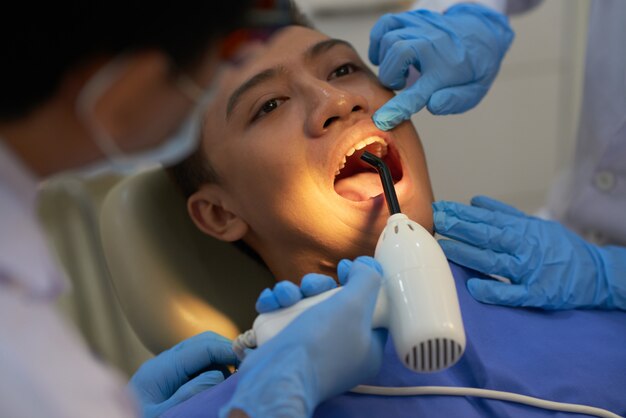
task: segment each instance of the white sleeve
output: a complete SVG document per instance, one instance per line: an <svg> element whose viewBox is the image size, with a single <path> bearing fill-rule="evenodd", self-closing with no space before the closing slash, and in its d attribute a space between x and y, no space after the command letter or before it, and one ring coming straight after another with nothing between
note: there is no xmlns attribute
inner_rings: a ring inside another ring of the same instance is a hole
<svg viewBox="0 0 626 418"><path fill-rule="evenodd" d="M126 389L123 380L111 370L104 367L93 357L76 333L58 314L52 301L30 295L21 288L9 282L0 280L0 371L0 417L96 418L136 418L139 414Z"/></svg>
<svg viewBox="0 0 626 418"><path fill-rule="evenodd" d="M471 1L465 0L417 0L413 5L413 9L426 9L442 13L454 5L461 3L477 3L493 9L501 13L512 14L522 13L531 9L544 0L475 0Z"/></svg>

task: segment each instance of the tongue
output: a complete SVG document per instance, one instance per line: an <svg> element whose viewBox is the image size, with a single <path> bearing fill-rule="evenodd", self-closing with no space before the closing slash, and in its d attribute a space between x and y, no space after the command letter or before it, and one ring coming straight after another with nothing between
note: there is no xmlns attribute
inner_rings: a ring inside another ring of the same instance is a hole
<svg viewBox="0 0 626 418"><path fill-rule="evenodd" d="M348 200L357 201L364 201L383 193L382 185L378 174L371 172L362 172L349 177L338 180L335 184L335 189L337 193Z"/></svg>

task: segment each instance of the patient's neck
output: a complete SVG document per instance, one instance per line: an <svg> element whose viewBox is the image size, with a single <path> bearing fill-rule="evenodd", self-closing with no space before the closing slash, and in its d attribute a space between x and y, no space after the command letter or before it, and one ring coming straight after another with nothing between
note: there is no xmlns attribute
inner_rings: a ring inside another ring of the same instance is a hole
<svg viewBox="0 0 626 418"><path fill-rule="evenodd" d="M270 270L277 281L287 280L299 284L304 275L310 273L319 273L328 275L336 279L336 266L338 261L331 257L327 254L323 254L308 247L296 247L291 243L282 245L275 242L269 242L262 240L257 236L249 236L244 240L249 248L254 250Z"/></svg>
<svg viewBox="0 0 626 418"><path fill-rule="evenodd" d="M318 273L328 275L337 281L337 265L342 258L353 259L359 256L373 256L376 239L365 234L359 239L351 240L352 245L339 245L341 250L318 245L320 243L304 243L300 246L294 246L292 242L281 244L274 241L270 242L252 239L247 241L248 245L258 253L277 281L288 280L299 284L303 276L310 273Z"/></svg>
<svg viewBox="0 0 626 418"><path fill-rule="evenodd" d="M282 251L276 247L264 252L261 256L277 281L288 280L293 282L299 284L303 276L309 273L318 273L325 274L332 277L336 280L336 261L332 261L327 257L323 257L319 255L314 255L309 251Z"/></svg>

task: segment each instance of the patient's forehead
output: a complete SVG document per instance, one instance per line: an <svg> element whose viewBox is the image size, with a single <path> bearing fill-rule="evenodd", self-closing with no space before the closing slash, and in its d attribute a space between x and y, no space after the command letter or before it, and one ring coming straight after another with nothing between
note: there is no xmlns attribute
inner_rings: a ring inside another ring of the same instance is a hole
<svg viewBox="0 0 626 418"><path fill-rule="evenodd" d="M281 30L271 37L269 41L252 45L245 49L241 57L241 62L236 66L229 67L220 78L217 99L214 104L222 109L226 107L226 103L230 94L249 78L266 69L278 66L288 67L292 65L302 65L305 51L312 45L330 38L326 35L316 30L300 26L291 26Z"/></svg>
<svg viewBox="0 0 626 418"><path fill-rule="evenodd" d="M254 72L259 69L274 65L287 63L291 60L298 60L302 58L302 54L312 45L319 42L330 38L326 35L316 30L301 26L289 26L277 32L266 43L259 43L252 47L244 58L244 64L241 73Z"/></svg>

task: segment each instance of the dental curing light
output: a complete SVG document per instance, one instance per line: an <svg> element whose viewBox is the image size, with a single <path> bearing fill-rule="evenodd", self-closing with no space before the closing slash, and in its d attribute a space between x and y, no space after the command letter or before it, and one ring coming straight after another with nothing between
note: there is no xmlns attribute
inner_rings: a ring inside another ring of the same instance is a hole
<svg viewBox="0 0 626 418"><path fill-rule="evenodd" d="M366 152L360 158L377 169L381 178L390 216L376 246L375 258L382 266L384 275L373 318L373 328L388 328L399 358L407 368L417 372L435 372L451 366L457 362L464 352L466 341L454 280L446 258L438 243L427 230L401 213L392 178L385 163L373 154ZM253 325L253 329L238 337L233 344L234 351L242 358L246 347L260 346L280 331L303 311L337 293L342 288L338 288L304 299L290 307L258 316Z"/></svg>
<svg viewBox="0 0 626 418"><path fill-rule="evenodd" d="M361 159L374 167L380 175L390 214L387 224L379 238L375 252L375 259L382 265L384 276L382 288L387 298L387 317L383 323L390 331L398 356L410 370L422 372L430 372L444 369L456 363L464 352L466 341L454 280L444 253L434 237L424 228L401 213L392 178L388 168L382 159L368 152L364 152Z"/></svg>

